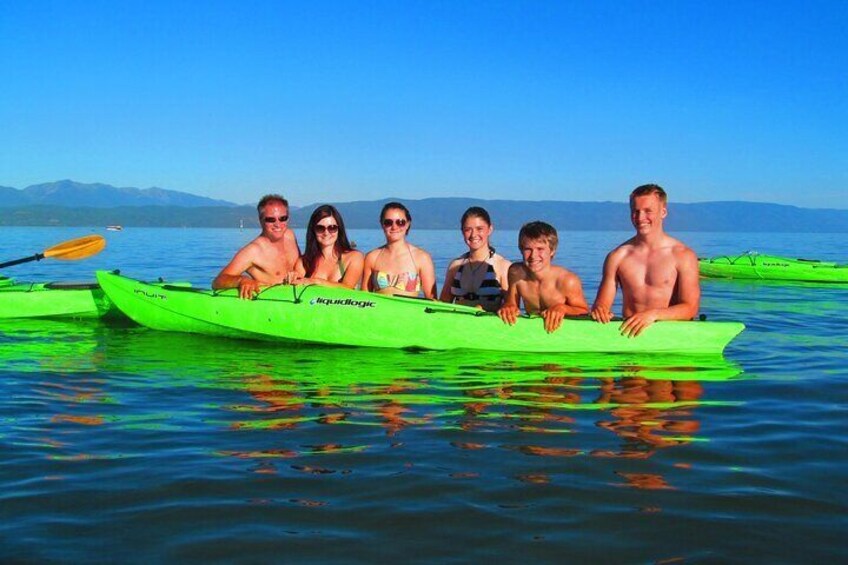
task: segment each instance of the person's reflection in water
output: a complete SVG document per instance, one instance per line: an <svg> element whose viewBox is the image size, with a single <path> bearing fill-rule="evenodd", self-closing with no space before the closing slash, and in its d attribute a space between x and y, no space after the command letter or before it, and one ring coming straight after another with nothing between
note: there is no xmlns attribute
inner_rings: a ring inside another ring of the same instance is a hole
<svg viewBox="0 0 848 565"><path fill-rule="evenodd" d="M415 422L405 416L412 411L409 407L392 397L393 395L401 396L413 392L417 387L412 383L402 381L398 381L390 385L376 388L372 393L378 396L386 396L387 398L379 403L377 407L377 413L382 420L382 424L386 431L386 435L390 437L395 435L402 430Z"/></svg>
<svg viewBox="0 0 848 565"><path fill-rule="evenodd" d="M460 420L459 427L465 431L477 431L498 426L497 420L491 417L493 412L500 409L502 405L514 395L513 387L504 385L494 385L486 388L468 387L462 390L463 396L472 398L473 400L463 402L463 416Z"/></svg>
<svg viewBox="0 0 848 565"><path fill-rule="evenodd" d="M297 383L281 379L265 374L257 374L246 378L245 385L246 390L256 399L263 404L247 407L251 412L260 413L266 412L275 413L284 412L287 417L274 420L267 428L271 429L290 429L296 427L300 419L296 417L290 417L289 413L302 417L305 405L304 400L298 389ZM238 428L243 426L237 422L233 427Z"/></svg>
<svg viewBox="0 0 848 565"><path fill-rule="evenodd" d="M682 445L692 442L688 437L700 430L700 424L693 416L693 410L704 392L699 382L690 381L650 380L640 377L626 377L618 380L608 379L602 383L600 396L595 403L619 405L608 412L615 419L598 421L596 425L613 432L625 441L619 451L595 450L592 455L601 457L648 458L660 448Z"/></svg>

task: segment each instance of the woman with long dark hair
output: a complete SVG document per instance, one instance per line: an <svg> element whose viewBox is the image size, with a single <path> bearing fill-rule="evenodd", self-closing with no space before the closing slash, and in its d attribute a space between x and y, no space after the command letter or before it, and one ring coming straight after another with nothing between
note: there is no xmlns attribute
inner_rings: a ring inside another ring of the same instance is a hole
<svg viewBox="0 0 848 565"><path fill-rule="evenodd" d="M353 248L347 236L342 216L333 205L321 205L313 211L307 227L305 251L294 266L295 276L291 282L298 284L314 284L354 288L359 283L363 268L363 254Z"/></svg>

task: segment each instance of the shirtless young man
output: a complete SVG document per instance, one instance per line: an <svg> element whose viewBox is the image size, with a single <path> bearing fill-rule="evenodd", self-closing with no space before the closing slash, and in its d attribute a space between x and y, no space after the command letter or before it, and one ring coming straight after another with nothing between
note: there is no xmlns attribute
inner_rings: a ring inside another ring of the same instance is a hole
<svg viewBox="0 0 848 565"><path fill-rule="evenodd" d="M545 330L550 333L559 328L564 317L582 315L588 313L588 307L584 296L580 279L577 275L561 267L550 264L558 246L558 236L554 227L544 222L537 221L524 224L519 233L519 247L523 259L522 263L513 263L508 270L508 291L503 305L498 311L498 315L506 324L513 325L520 314L519 301L523 301L525 309L528 314L538 313L543 317Z"/></svg>
<svg viewBox="0 0 848 565"><path fill-rule="evenodd" d="M605 259L602 279L591 312L592 319L607 324L613 317L611 310L618 286L622 288L624 321L621 326L621 333L629 337L637 336L647 327L657 320L690 320L699 312L700 294L698 260L695 252L678 240L666 234L663 229L663 221L667 214L667 195L660 186L649 184L635 188L630 196L631 221L636 230L636 235L610 252Z"/></svg>
<svg viewBox="0 0 848 565"><path fill-rule="evenodd" d="M259 292L259 287L282 283L293 268L300 252L294 233L288 229L288 203L281 195L272 194L262 197L257 206L262 231L260 235L237 252L230 262L213 281L212 289L238 288L240 298L251 299Z"/></svg>

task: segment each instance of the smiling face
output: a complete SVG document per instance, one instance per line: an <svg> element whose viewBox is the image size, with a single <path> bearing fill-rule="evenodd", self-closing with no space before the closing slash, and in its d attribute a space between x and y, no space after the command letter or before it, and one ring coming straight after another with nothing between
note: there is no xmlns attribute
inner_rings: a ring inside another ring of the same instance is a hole
<svg viewBox="0 0 848 565"><path fill-rule="evenodd" d="M489 238L493 231L493 227L482 218L477 216L469 216L462 225L462 231L464 240L470 251L475 251L479 249L488 248L489 244Z"/></svg>
<svg viewBox="0 0 848 565"><path fill-rule="evenodd" d="M316 223L313 229L317 241L322 248L334 246L338 239L338 235L339 225L336 219L332 216L327 216Z"/></svg>
<svg viewBox="0 0 848 565"><path fill-rule="evenodd" d="M276 201L271 201L264 206L260 214L260 221L262 225L262 234L273 241L281 240L288 227L288 207L283 203Z"/></svg>
<svg viewBox="0 0 848 565"><path fill-rule="evenodd" d="M533 273L538 273L550 267L555 251L552 247L549 240L543 236L539 238L526 238L521 241L520 248L524 264L529 271Z"/></svg>
<svg viewBox="0 0 848 565"><path fill-rule="evenodd" d="M631 221L638 234L643 235L647 235L662 230L663 220L667 214L667 208L665 204L656 193L631 197L630 207L631 209Z"/></svg>
<svg viewBox="0 0 848 565"><path fill-rule="evenodd" d="M381 217L381 225L388 243L403 240L411 227L411 223L402 209L394 208L388 208Z"/></svg>

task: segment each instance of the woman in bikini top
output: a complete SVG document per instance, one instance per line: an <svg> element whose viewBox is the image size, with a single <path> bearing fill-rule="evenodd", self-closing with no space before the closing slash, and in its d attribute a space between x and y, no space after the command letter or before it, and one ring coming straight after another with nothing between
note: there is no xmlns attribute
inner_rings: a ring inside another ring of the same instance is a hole
<svg viewBox="0 0 848 565"><path fill-rule="evenodd" d="M450 263L440 297L441 301L479 307L487 311L496 312L501 305L508 286L507 272L511 263L495 251L488 242L493 230L489 214L485 209L474 206L465 211L461 220L461 227L464 239L469 251Z"/></svg>
<svg viewBox="0 0 848 565"><path fill-rule="evenodd" d="M380 216L380 222L386 238L386 244L369 252L365 258L360 288L374 292L412 296L418 296L422 292L424 297L434 299L436 295L435 272L431 256L425 251L405 241L411 225L411 215L403 203L391 202L384 206Z"/></svg>
<svg viewBox="0 0 848 565"><path fill-rule="evenodd" d="M298 284L316 284L328 286L339 286L353 289L359 284L363 267L364 257L362 253L353 249L348 239L342 218L337 209L330 205L321 205L313 211L307 227L305 252L297 261L294 268L294 276L290 282Z"/></svg>

